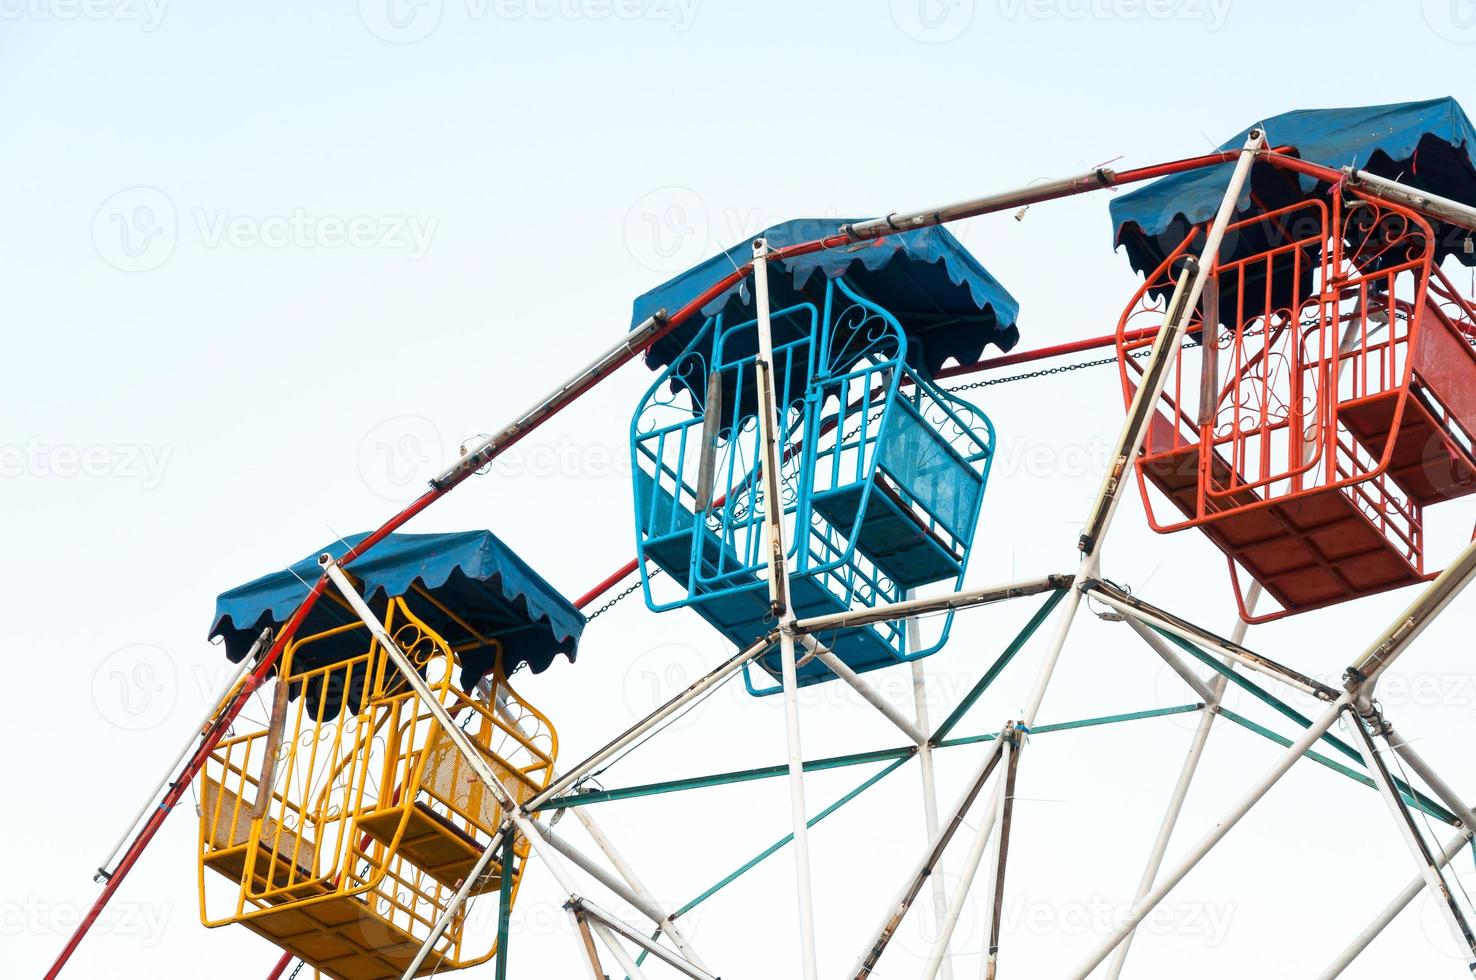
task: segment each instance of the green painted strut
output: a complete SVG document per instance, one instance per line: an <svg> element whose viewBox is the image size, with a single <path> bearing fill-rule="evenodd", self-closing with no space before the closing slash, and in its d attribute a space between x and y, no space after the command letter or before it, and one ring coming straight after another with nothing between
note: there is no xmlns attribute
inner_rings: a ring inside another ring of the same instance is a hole
<svg viewBox="0 0 1476 980"><path fill-rule="evenodd" d="M688 913L790 843L794 836L792 832L778 840L673 913L671 918L677 918ZM807 821L806 828L812 828L829 816L876 784L907 761L910 755L896 759L841 797ZM635 962L639 965L644 962L648 954L644 950ZM652 939L657 938L657 934L653 934Z"/></svg>
<svg viewBox="0 0 1476 980"><path fill-rule="evenodd" d="M1261 701L1304 728L1310 727L1311 720L1245 676L1231 669L1193 644L1172 633L1153 626L1154 630L1189 654L1207 665ZM1452 826L1459 826L1459 819L1443 806L1398 777L1392 777L1402 796L1418 808ZM1360 752L1335 735L1329 733L1322 736L1322 740L1336 748L1346 757L1364 768L1364 762Z"/></svg>
<svg viewBox="0 0 1476 980"><path fill-rule="evenodd" d="M499 910L495 980L507 980L507 958L514 864L514 846L516 835L509 824L504 835L499 894Z"/></svg>
<svg viewBox="0 0 1476 980"><path fill-rule="evenodd" d="M618 800L643 797L783 776L788 773L788 764L782 764L598 791L594 791L556 798L538 807L539 811L560 809ZM904 760L917 753L915 745L897 748L855 753L809 761L803 764L804 771L809 772L840 768L880 761Z"/></svg>
<svg viewBox="0 0 1476 980"><path fill-rule="evenodd" d="M1228 709L1220 708L1219 713L1235 723L1284 747L1292 746L1291 740ZM1377 788L1374 779L1310 749L1304 756L1370 788ZM1417 797L1401 788L1400 795L1406 805L1412 807L1443 821L1447 821L1449 814L1437 805L1432 806L1425 799Z"/></svg>
<svg viewBox="0 0 1476 980"><path fill-rule="evenodd" d="M1146 719L1199 711L1205 706L1198 702L1191 704L1097 717L1066 722L1035 726L1028 730L1028 734L1045 734ZM998 737L998 733L985 733L977 735L959 737L938 742L936 747L948 747L992 741Z"/></svg>
<svg viewBox="0 0 1476 980"><path fill-rule="evenodd" d="M1060 589L1053 592L953 711L938 727L929 739L936 745L943 740L1035 633L1065 595L1067 589Z"/></svg>
<svg viewBox="0 0 1476 980"><path fill-rule="evenodd" d="M685 915L775 853L793 841L793 832L783 837L677 910L675 916ZM892 762L828 806L807 822L806 827L811 828L859 796L906 762L906 757Z"/></svg>
<svg viewBox="0 0 1476 980"><path fill-rule="evenodd" d="M557 798L540 806L539 811L651 796L784 776L788 771L787 765L776 765L584 793ZM821 771L884 761L905 761L917 753L917 746L903 746L811 760L802 764L805 772ZM1042 734L1144 719L1199 710L1203 704L1195 703L1178 706L1036 726L1031 733ZM988 741L997 737L996 732L939 741L937 747L949 747Z"/></svg>

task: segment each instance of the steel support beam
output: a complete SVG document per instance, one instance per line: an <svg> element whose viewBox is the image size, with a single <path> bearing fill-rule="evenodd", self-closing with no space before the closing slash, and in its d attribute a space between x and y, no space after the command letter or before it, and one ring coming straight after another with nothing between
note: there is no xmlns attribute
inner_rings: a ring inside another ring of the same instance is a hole
<svg viewBox="0 0 1476 980"><path fill-rule="evenodd" d="M1158 882L1150 892L1135 904L1118 928L1095 948L1068 976L1073 980L1085 980L1167 895L1292 767L1315 742L1333 725L1342 710L1351 700L1351 695L1344 694L1286 750L1266 774L1191 848L1186 856Z"/></svg>
<svg viewBox="0 0 1476 980"><path fill-rule="evenodd" d="M615 916L586 899L580 898L572 901L576 908L595 921L638 946L692 980L718 980L713 975L645 936Z"/></svg>
<svg viewBox="0 0 1476 980"><path fill-rule="evenodd" d="M1476 938L1464 913L1444 879L1440 865L1403 802L1379 751L1374 737L1366 725L1382 726L1377 714L1365 720L1349 709L1347 717L1366 764L1404 842L1418 866L1426 887L1457 943L1469 972L1476 972Z"/></svg>
<svg viewBox="0 0 1476 980"><path fill-rule="evenodd" d="M732 678L751 660L770 646L774 642L771 634L731 658L699 679L629 728L619 736L552 782L550 786L527 803L526 807L530 812L545 808L549 802L562 795L580 780L642 738L663 722L722 683Z"/></svg>
<svg viewBox="0 0 1476 980"><path fill-rule="evenodd" d="M1426 886L1425 876L1422 872L1417 874L1339 955L1319 976L1319 980L1335 980L1412 901ZM1472 841L1472 835L1463 831L1448 842L1437 857L1437 867L1443 868Z"/></svg>
<svg viewBox="0 0 1476 980"><path fill-rule="evenodd" d="M771 611L779 620L779 652L785 720L791 821L793 835L801 966L803 980L818 980L817 960L798 691L795 614L790 602L791 584L786 559L783 498L780 487L779 408L774 387L773 337L770 315L768 265L770 250L762 238L754 242L752 263L758 342L755 376L758 388L758 422L761 441L763 494L767 549L767 570Z"/></svg>
<svg viewBox="0 0 1476 980"><path fill-rule="evenodd" d="M1157 877L1209 737L1229 680L1229 673L1215 675L1209 687L1204 709L1179 774L1133 900L1139 902L1147 895ZM1134 929L1115 950L1108 971L1107 980L1118 980L1124 968L1126 959L1136 934ZM1130 626L1157 650L1162 638L1132 617L1125 617ZM1243 641L1250 624L1237 616L1230 642L1238 647ZM1261 586L1257 582L1251 586L1246 597L1247 610L1253 613L1261 594ZM1234 661L1226 657L1224 664L1225 670L1232 672Z"/></svg>
<svg viewBox="0 0 1476 980"><path fill-rule="evenodd" d="M1335 700L1341 692L1312 678L1212 633L1126 593L1108 583L1097 581L1090 586L1091 594L1123 615L1177 636L1188 642L1201 645L1253 671L1267 676L1327 702Z"/></svg>

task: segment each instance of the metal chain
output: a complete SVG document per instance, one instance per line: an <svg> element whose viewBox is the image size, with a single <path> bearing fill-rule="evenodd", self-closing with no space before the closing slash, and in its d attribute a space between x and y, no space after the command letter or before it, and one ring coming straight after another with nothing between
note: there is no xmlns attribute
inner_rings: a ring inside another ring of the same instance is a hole
<svg viewBox="0 0 1476 980"><path fill-rule="evenodd" d="M943 390L953 393L983 388L996 385L1061 374L1092 367L1118 363L1119 357L1115 356L1065 365L1060 365L1020 374L982 380L967 384L947 387ZM1152 346L1128 355L1142 360L1152 354ZM1185 342L1182 346L1186 348L1197 346L1197 342Z"/></svg>
<svg viewBox="0 0 1476 980"><path fill-rule="evenodd" d="M617 594L610 600L586 617L586 622L591 622L642 587L642 581L639 577L635 582ZM660 575L660 568L652 568L649 573L650 579Z"/></svg>

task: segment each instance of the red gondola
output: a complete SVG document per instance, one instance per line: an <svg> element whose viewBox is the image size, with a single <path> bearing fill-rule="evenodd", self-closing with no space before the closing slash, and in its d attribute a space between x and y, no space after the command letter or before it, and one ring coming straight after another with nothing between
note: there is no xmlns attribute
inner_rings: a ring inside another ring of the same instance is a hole
<svg viewBox="0 0 1476 980"><path fill-rule="evenodd" d="M1227 554L1242 616L1260 622L1425 580L1423 507L1476 491L1476 351L1476 311L1438 268L1434 229L1418 214L1350 189L1246 218L1229 226L1229 259L1214 264L1190 329L1191 345L1179 353L1136 467L1151 526L1162 533L1198 526ZM1205 226L1200 225L1148 276L1119 321L1118 350L1124 397L1131 401L1142 373L1142 360L1178 279L1203 246ZM1281 604L1281 610L1253 618L1246 606L1241 570Z"/></svg>

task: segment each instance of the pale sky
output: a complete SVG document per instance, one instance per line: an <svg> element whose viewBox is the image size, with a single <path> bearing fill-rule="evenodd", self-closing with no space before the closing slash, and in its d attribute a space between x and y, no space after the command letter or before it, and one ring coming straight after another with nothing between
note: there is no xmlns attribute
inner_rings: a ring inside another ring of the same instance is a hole
<svg viewBox="0 0 1476 980"><path fill-rule="evenodd" d="M1256 0L442 0L214 5L163 0L0 0L0 195L7 394L0 438L0 576L12 667L0 704L11 752L0 891L0 947L8 976L41 974L97 892L91 873L223 679L223 653L205 641L216 594L386 519L470 436L495 430L621 335L634 296L709 254L788 217L879 214L1002 190L1108 163L1124 168L1202 152L1255 121L1291 109L1455 96L1475 111L1476 9L1469 0L1401 4ZM1187 880L1139 934L1126 976L1314 976L1416 870L1375 792L1303 762ZM1003 976L1056 977L1078 962L1128 904L1196 721L1187 715L1036 738L1022 764L1001 964ZM628 419L651 376L633 364L408 527L411 531L491 528L571 598L631 557ZM1073 570L1076 537L1122 415L1115 370L1099 367L977 392L1001 440L968 585ZM1021 302L1022 348L1109 333L1139 281L1111 241L1105 193L968 222L954 231ZM648 613L634 596L588 627L580 655L520 684L552 718L571 764L726 655L725 642L690 612ZM241 927L204 930L196 899L195 819L188 803L174 813L64 976L263 978L277 951ZM601 806L596 814L662 903L681 905L790 829L783 779ZM924 843L919 778L910 764L812 832L820 971L835 977L851 963ZM1457 789L1476 798L1469 744L1476 719L1469 596L1439 620L1386 680L1385 708ZM783 761L782 705L732 686L601 778L610 787ZM1196 701L1124 625L1081 617L1039 717L1047 723ZM688 931L725 978L797 976L792 859L787 849L692 914ZM1234 612L1220 555L1199 534L1153 535L1131 495L1104 549L1104 575L1189 618L1228 633ZM1250 630L1249 646L1331 681L1411 598L1400 592ZM1276 745L1219 723L1169 853L1181 854L1276 757ZM927 662L933 718L941 718L1036 608L1028 600L958 616L951 645ZM578 954L551 875L534 862L513 916L512 976L575 977ZM1422 896L1345 976L1454 977L1464 972L1433 906ZM900 745L897 731L834 683L805 692L802 740L808 757ZM1037 641L976 707L959 733L987 732L1018 713L1045 644ZM1430 568L1469 541L1472 507L1453 503L1430 512ZM914 915L876 977L914 977L929 946ZM955 976L977 975L984 908L971 902L959 930ZM807 781L814 813L875 771L858 766ZM951 802L979 749L940 752L941 799ZM899 706L910 703L905 668L871 676ZM1289 732L1248 697L1230 707ZM1468 854L1455 863L1468 889L1476 879Z"/></svg>

